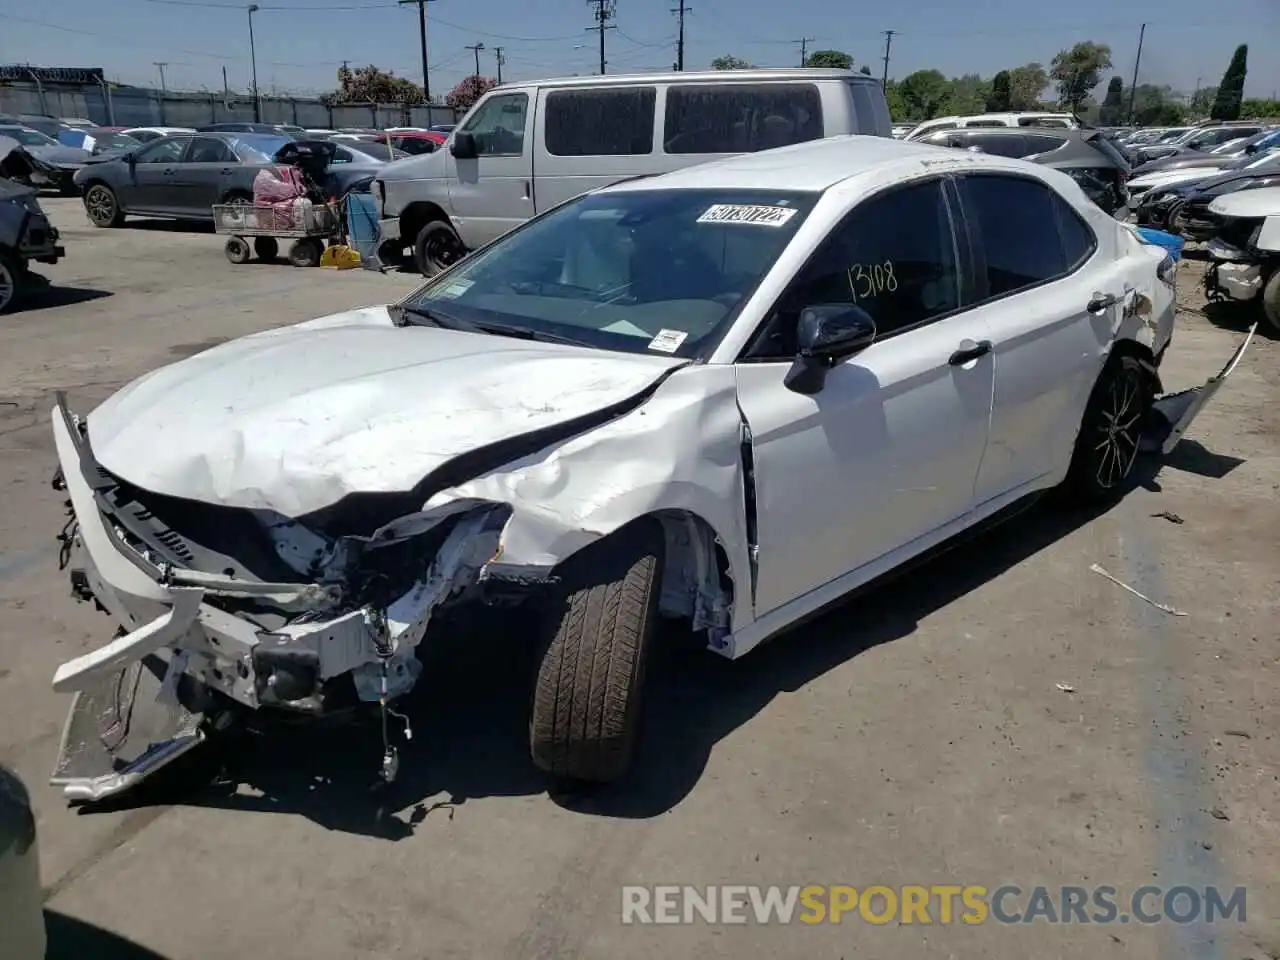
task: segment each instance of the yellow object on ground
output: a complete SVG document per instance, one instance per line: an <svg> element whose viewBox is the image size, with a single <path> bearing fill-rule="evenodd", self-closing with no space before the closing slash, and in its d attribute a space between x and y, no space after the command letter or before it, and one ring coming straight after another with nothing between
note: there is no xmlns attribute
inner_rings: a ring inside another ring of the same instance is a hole
<svg viewBox="0 0 1280 960"><path fill-rule="evenodd" d="M349 269L361 266L361 257L357 251L347 245L340 244L328 246L321 255L320 266L338 269Z"/></svg>

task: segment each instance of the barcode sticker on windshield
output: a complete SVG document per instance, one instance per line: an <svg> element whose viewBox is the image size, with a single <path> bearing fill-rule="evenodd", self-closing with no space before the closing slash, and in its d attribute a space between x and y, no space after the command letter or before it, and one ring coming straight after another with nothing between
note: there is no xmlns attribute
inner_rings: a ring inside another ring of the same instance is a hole
<svg viewBox="0 0 1280 960"><path fill-rule="evenodd" d="M709 208L697 219L697 223L737 223L780 227L786 224L797 212L794 208L775 206L735 204L715 204Z"/></svg>
<svg viewBox="0 0 1280 960"><path fill-rule="evenodd" d="M677 350L687 337L687 333L683 331L673 330L663 328L655 335L648 345L648 349L668 353L673 353Z"/></svg>

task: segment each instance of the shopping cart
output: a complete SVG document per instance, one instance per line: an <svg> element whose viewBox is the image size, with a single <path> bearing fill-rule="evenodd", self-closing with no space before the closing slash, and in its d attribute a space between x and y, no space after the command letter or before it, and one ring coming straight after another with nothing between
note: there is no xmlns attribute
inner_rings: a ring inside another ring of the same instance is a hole
<svg viewBox="0 0 1280 960"><path fill-rule="evenodd" d="M213 205L212 209L216 234L230 235L223 248L230 263L241 264L248 262L252 252L261 260L273 260L279 253L278 239L293 239L286 256L294 266L311 267L320 265L326 241L340 237L342 229L342 202L309 204L305 203L272 205L232 204ZM248 240L253 237L252 251Z"/></svg>

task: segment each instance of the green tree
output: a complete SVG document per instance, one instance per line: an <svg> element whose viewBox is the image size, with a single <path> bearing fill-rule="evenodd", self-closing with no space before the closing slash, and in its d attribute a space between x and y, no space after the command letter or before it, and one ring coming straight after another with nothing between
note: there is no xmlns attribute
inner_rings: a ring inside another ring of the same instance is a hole
<svg viewBox="0 0 1280 960"><path fill-rule="evenodd" d="M711 61L711 68L715 70L730 70L747 69L753 66L746 61L731 55L725 55L716 58Z"/></svg>
<svg viewBox="0 0 1280 960"><path fill-rule="evenodd" d="M912 119L909 114L907 106L902 96L899 81L890 78L885 85L885 95L891 118L896 123L907 122Z"/></svg>
<svg viewBox="0 0 1280 960"><path fill-rule="evenodd" d="M984 112L992 89L991 83L977 74L969 74L953 79L950 84L950 94L948 98L948 112L963 115L979 114Z"/></svg>
<svg viewBox="0 0 1280 960"><path fill-rule="evenodd" d="M1142 126L1160 126L1177 125L1185 120L1185 109L1170 87L1150 84L1139 84L1133 91L1133 122Z"/></svg>
<svg viewBox="0 0 1280 960"><path fill-rule="evenodd" d="M459 111L466 111L480 99L484 94L497 85L495 78L473 75L466 77L453 88L445 99L447 105Z"/></svg>
<svg viewBox="0 0 1280 960"><path fill-rule="evenodd" d="M1113 76L1108 85L1106 95L1099 112L1099 119L1102 126L1117 126L1122 123L1125 113L1125 106L1123 96L1123 79L1118 76Z"/></svg>
<svg viewBox="0 0 1280 960"><path fill-rule="evenodd" d="M899 85L899 92L903 102L908 119L920 121L930 119L946 112L942 108L949 103L951 83L941 72L935 69L917 71L904 78Z"/></svg>
<svg viewBox="0 0 1280 960"><path fill-rule="evenodd" d="M1208 117L1216 100L1218 88L1213 86L1199 88L1192 94L1188 105L1189 113L1193 117L1202 119Z"/></svg>
<svg viewBox="0 0 1280 960"><path fill-rule="evenodd" d="M1049 76L1056 84L1060 104L1074 109L1083 103L1100 81L1102 72L1112 67L1110 47L1106 45L1086 41L1075 44L1070 50L1060 51L1051 62Z"/></svg>
<svg viewBox="0 0 1280 960"><path fill-rule="evenodd" d="M1009 71L1010 81L1010 109L1018 111L1038 109L1041 94L1048 85L1049 81L1048 74L1040 63L1032 62Z"/></svg>
<svg viewBox="0 0 1280 960"><path fill-rule="evenodd" d="M421 103L425 100L422 87L405 78L396 77L393 72L385 72L373 65L351 69L344 66L338 70L337 77L340 88L322 97L323 101L330 104L341 103Z"/></svg>
<svg viewBox="0 0 1280 960"><path fill-rule="evenodd" d="M1012 110L1012 93L1010 72L1006 70L1001 70L994 75L991 85L991 91L986 104L987 112L1006 112Z"/></svg>
<svg viewBox="0 0 1280 960"><path fill-rule="evenodd" d="M1247 72L1247 45L1243 44L1237 47L1220 83L1211 112L1211 118L1217 120L1234 120L1240 117L1244 88Z"/></svg>
<svg viewBox="0 0 1280 960"><path fill-rule="evenodd" d="M815 68L829 68L851 70L855 61L851 55L837 50L816 50L806 58L805 66Z"/></svg>
<svg viewBox="0 0 1280 960"><path fill-rule="evenodd" d="M1261 119L1280 118L1280 100L1272 99L1250 99L1242 101L1241 114L1244 118Z"/></svg>
<svg viewBox="0 0 1280 960"><path fill-rule="evenodd" d="M871 76L871 69L865 64L859 68L859 72L865 75Z"/></svg>

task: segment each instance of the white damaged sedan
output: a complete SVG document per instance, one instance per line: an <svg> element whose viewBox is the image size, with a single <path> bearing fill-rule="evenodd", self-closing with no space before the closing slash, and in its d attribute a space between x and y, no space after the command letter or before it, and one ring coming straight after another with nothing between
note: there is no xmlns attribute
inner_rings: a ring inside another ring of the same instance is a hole
<svg viewBox="0 0 1280 960"><path fill-rule="evenodd" d="M58 669L54 689L76 692L54 778L74 800L122 791L243 713L322 714L364 701L386 716L422 670L415 650L446 625L445 610L470 604L525 604L538 612L539 674L531 682L531 757L559 777L603 781L619 777L629 764L649 643L660 613L688 618L716 652L733 659L850 591L1035 493L1061 485L1088 499L1117 494L1133 466L1173 324L1173 260L1092 205L1071 178L1040 165L877 138L846 137L808 143L624 183L575 199L528 222L392 305L363 309L235 340L140 378L82 419L59 396L52 423L71 515L62 539L75 592L111 615L117 638ZM383 776L395 777L397 726L383 724Z"/></svg>

